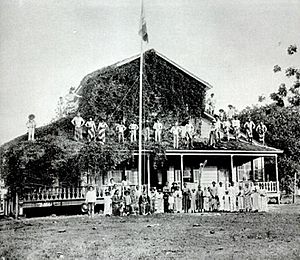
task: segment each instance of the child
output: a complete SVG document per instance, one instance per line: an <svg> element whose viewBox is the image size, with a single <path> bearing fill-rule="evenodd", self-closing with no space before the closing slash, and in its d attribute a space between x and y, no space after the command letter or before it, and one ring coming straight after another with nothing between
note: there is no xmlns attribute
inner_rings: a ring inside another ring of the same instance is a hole
<svg viewBox="0 0 300 260"><path fill-rule="evenodd" d="M150 195L150 199L151 203L150 206L150 210L152 214L155 213L157 205L155 204L157 203L156 200L157 194L155 189L153 188L151 188Z"/></svg>
<svg viewBox="0 0 300 260"><path fill-rule="evenodd" d="M174 201L175 203L174 198L174 194L175 193L171 192L168 198L168 209L170 213L173 213L174 211Z"/></svg>
<svg viewBox="0 0 300 260"><path fill-rule="evenodd" d="M150 199L145 190L140 197L139 199L139 203L140 215L146 215L150 213Z"/></svg>
<svg viewBox="0 0 300 260"><path fill-rule="evenodd" d="M96 202L96 191L94 189L93 185L90 185L88 190L86 194L86 199L85 203L86 202L88 206L88 215L91 217L95 216L94 215L94 209Z"/></svg>
<svg viewBox="0 0 300 260"><path fill-rule="evenodd" d="M157 207L157 211L155 212L160 213L164 213L164 209L163 198L163 194L160 189L159 191L158 189L157 197L156 195Z"/></svg>
<svg viewBox="0 0 300 260"><path fill-rule="evenodd" d="M192 189L191 194L190 192L191 204L191 213L195 213L196 211L196 195L197 193L195 189Z"/></svg>
<svg viewBox="0 0 300 260"><path fill-rule="evenodd" d="M260 192L260 200L261 202L260 201L261 206L260 211L264 212L268 212L268 199L266 189L263 188L259 190Z"/></svg>
<svg viewBox="0 0 300 260"><path fill-rule="evenodd" d="M239 186L239 191L237 196L238 198L238 210L241 212L243 212L245 208L244 205L244 191L242 187L243 186Z"/></svg>
<svg viewBox="0 0 300 260"><path fill-rule="evenodd" d="M104 216L111 216L112 214L112 199L111 195L109 191L105 191L104 202Z"/></svg>
<svg viewBox="0 0 300 260"><path fill-rule="evenodd" d="M224 200L224 210L225 212L229 212L230 210L230 198L229 191L227 190L225 191Z"/></svg>
<svg viewBox="0 0 300 260"><path fill-rule="evenodd" d="M128 190L127 189L124 193L124 204L125 208L124 208L126 216L127 215L131 214L132 209L131 208L132 199L131 201L130 191Z"/></svg>
<svg viewBox="0 0 300 260"><path fill-rule="evenodd" d="M254 212L258 212L259 210L260 199L260 195L258 191L258 187L255 185L253 189L253 191L251 195L252 201L252 211Z"/></svg>

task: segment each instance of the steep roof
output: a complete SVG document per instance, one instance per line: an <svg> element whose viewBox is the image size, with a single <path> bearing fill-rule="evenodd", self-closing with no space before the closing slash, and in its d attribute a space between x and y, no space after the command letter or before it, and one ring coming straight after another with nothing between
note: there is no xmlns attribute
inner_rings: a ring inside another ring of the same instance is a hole
<svg viewBox="0 0 300 260"><path fill-rule="evenodd" d="M205 88L205 90L208 90L212 88L212 85L202 79L191 72L185 69L184 68L165 56L154 49L150 49L146 51L145 50L144 55L150 54L148 53L153 53L158 57L162 59L166 62L171 66L173 66L177 69L184 73L187 76L192 78L202 84ZM111 65L107 66L104 67L85 76L80 85L77 87L76 92L80 92L83 85L87 80L95 76L95 74L100 74L98 73L104 72L108 69L113 69L119 67L137 60L140 59L140 54L138 54L133 56L117 62Z"/></svg>

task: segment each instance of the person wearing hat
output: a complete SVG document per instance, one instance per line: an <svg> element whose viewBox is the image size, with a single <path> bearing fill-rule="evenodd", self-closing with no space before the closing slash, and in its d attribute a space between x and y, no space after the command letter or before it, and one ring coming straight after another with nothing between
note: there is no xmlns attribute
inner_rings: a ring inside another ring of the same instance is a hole
<svg viewBox="0 0 300 260"><path fill-rule="evenodd" d="M235 110L233 106L231 104L227 106L229 107L227 108L229 108L227 112L227 118L230 122L232 120L235 114Z"/></svg>
<svg viewBox="0 0 300 260"><path fill-rule="evenodd" d="M216 121L214 118L211 124L211 128L209 136L209 145L213 147L215 147L217 140L217 133L216 135L217 131Z"/></svg>
<svg viewBox="0 0 300 260"><path fill-rule="evenodd" d="M88 215L91 217L95 216L94 215L94 210L96 202L96 192L93 185L89 185L88 188L88 190L86 194L86 199L85 201L88 206Z"/></svg>
<svg viewBox="0 0 300 260"><path fill-rule="evenodd" d="M32 114L31 113L28 117L29 120L28 120L26 124L28 131L28 141L33 141L35 140L35 136L34 138L35 133L36 123L34 119L36 117Z"/></svg>

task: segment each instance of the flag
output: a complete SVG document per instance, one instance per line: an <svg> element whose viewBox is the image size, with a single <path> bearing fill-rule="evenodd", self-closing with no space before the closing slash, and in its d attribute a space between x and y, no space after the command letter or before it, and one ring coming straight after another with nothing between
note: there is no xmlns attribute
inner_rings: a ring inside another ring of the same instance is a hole
<svg viewBox="0 0 300 260"><path fill-rule="evenodd" d="M143 41L149 42L148 41L148 36L146 23L144 9L143 2L142 0L141 11L140 24L139 31L139 35L142 37Z"/></svg>

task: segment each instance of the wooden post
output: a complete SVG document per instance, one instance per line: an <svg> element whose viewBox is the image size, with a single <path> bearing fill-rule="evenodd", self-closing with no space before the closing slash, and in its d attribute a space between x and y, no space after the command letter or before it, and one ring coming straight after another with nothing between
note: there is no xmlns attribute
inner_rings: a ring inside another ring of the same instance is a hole
<svg viewBox="0 0 300 260"><path fill-rule="evenodd" d="M181 159L181 190L183 187L183 171L184 167L183 162L183 155L180 155Z"/></svg>
<svg viewBox="0 0 300 260"><path fill-rule="evenodd" d="M277 153L275 156L275 164L276 180L277 187L278 199L278 204L280 204L280 196L279 183L278 170L278 166Z"/></svg>
<svg viewBox="0 0 300 260"><path fill-rule="evenodd" d="M19 199L18 194L16 191L15 200L15 218L17 218L19 213Z"/></svg>
<svg viewBox="0 0 300 260"><path fill-rule="evenodd" d="M232 182L234 182L234 183L238 181L237 178L237 177L234 173L233 159L233 155L230 155L230 170Z"/></svg>
<svg viewBox="0 0 300 260"><path fill-rule="evenodd" d="M150 175L150 156L151 155L147 154L147 176L148 190L148 194L150 194L150 184L151 180Z"/></svg>
<svg viewBox="0 0 300 260"><path fill-rule="evenodd" d="M265 182L265 162L264 157L261 157L261 166L262 174L263 182Z"/></svg>
<svg viewBox="0 0 300 260"><path fill-rule="evenodd" d="M294 188L293 199L293 203L296 203L296 199L297 193L296 195L297 191L297 183L296 185L297 179L297 173L295 170L294 179Z"/></svg>

